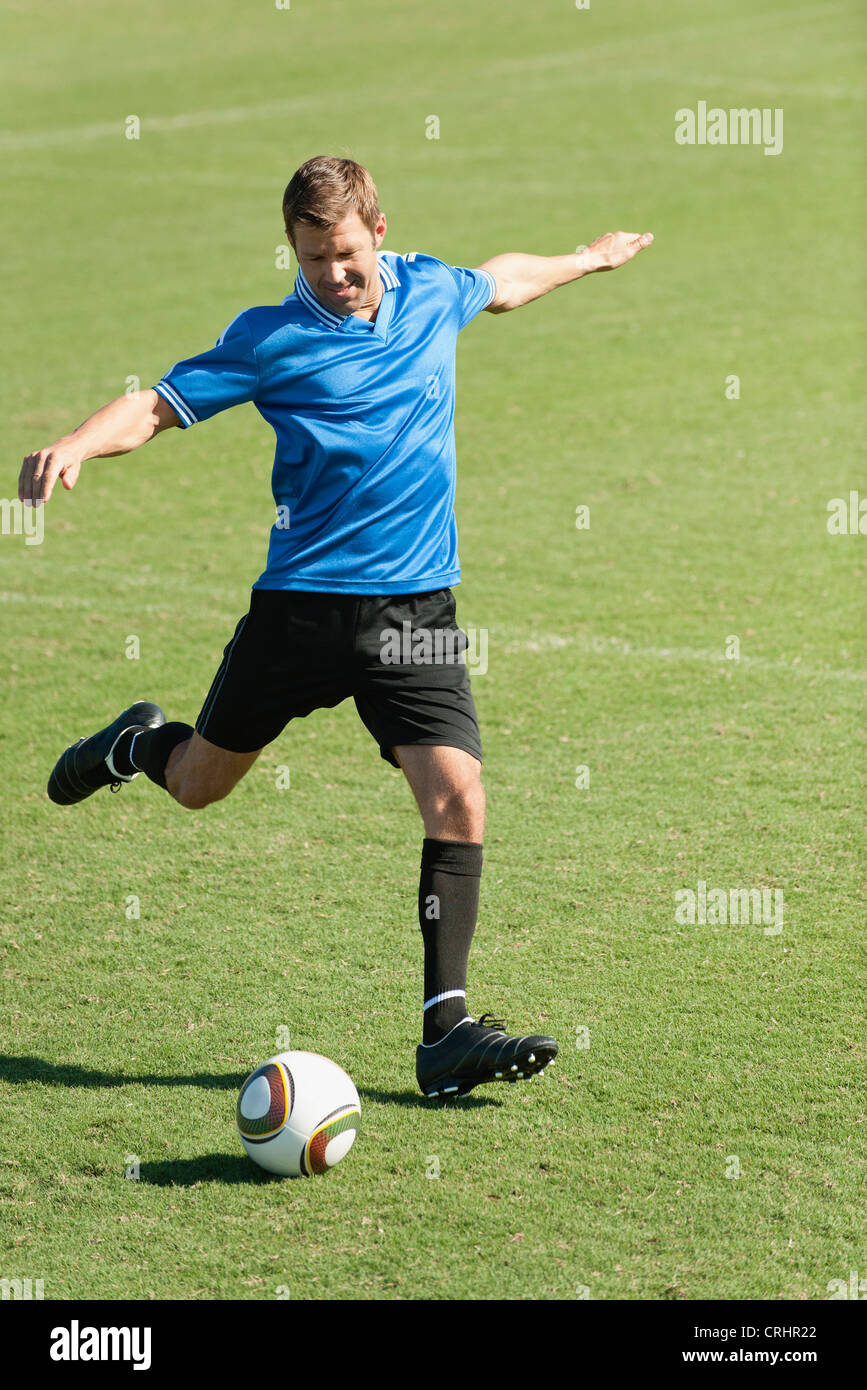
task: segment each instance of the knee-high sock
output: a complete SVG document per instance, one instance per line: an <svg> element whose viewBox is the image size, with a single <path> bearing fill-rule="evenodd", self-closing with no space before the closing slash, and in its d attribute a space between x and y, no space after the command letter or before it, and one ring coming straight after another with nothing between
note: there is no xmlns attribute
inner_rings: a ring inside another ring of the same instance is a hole
<svg viewBox="0 0 867 1390"><path fill-rule="evenodd" d="M424 944L424 1012L423 1043L435 1042L466 1015L466 982L468 955L477 920L483 848L481 844L425 838L423 844L418 902L420 923Z"/></svg>

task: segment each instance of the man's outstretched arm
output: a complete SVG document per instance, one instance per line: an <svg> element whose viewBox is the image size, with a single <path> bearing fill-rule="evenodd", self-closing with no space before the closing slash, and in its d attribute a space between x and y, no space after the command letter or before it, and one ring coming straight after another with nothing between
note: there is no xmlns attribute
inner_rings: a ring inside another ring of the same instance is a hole
<svg viewBox="0 0 867 1390"><path fill-rule="evenodd" d="M489 271L497 283L497 294L486 310L491 313L502 313L519 307L541 297L554 289L594 272L612 270L624 264L653 241L652 233L636 234L619 231L602 235L580 251L573 254L550 257L543 257L518 253L507 253L493 257L478 268Z"/></svg>
<svg viewBox="0 0 867 1390"><path fill-rule="evenodd" d="M24 459L19 476L19 499L36 505L48 501L58 477L66 489L72 489L79 475L81 464L89 458L117 456L134 450L163 430L179 425L179 418L173 408L153 388L122 396L103 407L85 421L74 431L48 447L30 454Z"/></svg>

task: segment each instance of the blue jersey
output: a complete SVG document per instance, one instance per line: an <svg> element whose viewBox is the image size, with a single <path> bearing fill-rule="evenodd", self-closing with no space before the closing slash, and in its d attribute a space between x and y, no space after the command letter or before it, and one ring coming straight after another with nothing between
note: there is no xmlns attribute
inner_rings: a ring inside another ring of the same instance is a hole
<svg viewBox="0 0 867 1390"><path fill-rule="evenodd" d="M455 360L457 333L495 298L497 284L487 271L453 267L430 255L377 253L383 293L374 323L333 312L318 301L299 269L294 290L280 305L251 308L235 317L212 350L175 364L154 388L174 407L184 428L240 403L252 401L277 434L271 486L278 516L272 528L266 569L253 587L367 594L414 593L450 586L460 580L455 516L456 459L454 438Z"/></svg>

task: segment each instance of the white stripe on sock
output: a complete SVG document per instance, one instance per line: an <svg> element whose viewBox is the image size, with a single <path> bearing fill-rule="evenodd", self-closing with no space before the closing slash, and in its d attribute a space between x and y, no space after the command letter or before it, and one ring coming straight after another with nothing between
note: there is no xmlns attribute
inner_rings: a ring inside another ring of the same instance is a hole
<svg viewBox="0 0 867 1390"><path fill-rule="evenodd" d="M450 998L457 997L466 997L466 991L462 989L456 989L440 993L424 1003L423 1011L427 1011L430 1008Z"/></svg>

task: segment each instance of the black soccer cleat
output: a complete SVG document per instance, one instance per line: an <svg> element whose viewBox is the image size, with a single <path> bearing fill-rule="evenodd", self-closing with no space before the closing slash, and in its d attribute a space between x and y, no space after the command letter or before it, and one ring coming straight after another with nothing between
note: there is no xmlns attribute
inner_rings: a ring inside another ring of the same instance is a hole
<svg viewBox="0 0 867 1390"><path fill-rule="evenodd" d="M133 780L139 774L124 775L116 771L111 755L120 736L130 730L139 731L163 726L166 721L163 711L153 703L141 701L135 703L105 729L70 746L57 762L50 776L47 787L48 797L57 805L70 805L81 801L103 786L111 785L113 791L119 790L121 783Z"/></svg>
<svg viewBox="0 0 867 1390"><path fill-rule="evenodd" d="M557 1055L558 1045L552 1037L537 1035L510 1038L502 1030L502 1022L484 1014L478 1021L467 1019L456 1025L438 1043L418 1046L416 1054L416 1073L420 1088L427 1097L464 1096L477 1085L497 1080L512 1082L542 1074Z"/></svg>

